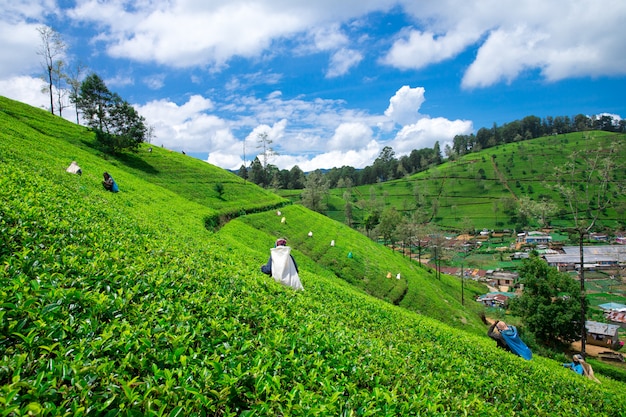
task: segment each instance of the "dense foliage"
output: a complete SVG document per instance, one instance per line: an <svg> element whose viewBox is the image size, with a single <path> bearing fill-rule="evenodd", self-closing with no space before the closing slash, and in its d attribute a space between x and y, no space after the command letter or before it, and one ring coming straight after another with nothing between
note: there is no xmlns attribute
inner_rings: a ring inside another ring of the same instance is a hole
<svg viewBox="0 0 626 417"><path fill-rule="evenodd" d="M516 315L521 317L527 329L535 335L536 339L544 344L553 346L559 343L569 343L580 339L581 317L581 297L580 286L568 274L560 272L555 268L550 266L536 255L532 255L529 259L525 259L522 266L519 270L519 282L524 286L523 294L510 300L510 309Z"/></svg>
<svg viewBox="0 0 626 417"><path fill-rule="evenodd" d="M599 375L602 384L593 383L538 355L530 363L498 349L484 334L470 333L372 297L339 278L325 263L341 267L344 262L314 238L333 227L328 219L300 207L285 207L286 224L278 222L275 212L239 217L214 234L203 228L203 215L214 211L209 202L231 209L209 186L200 196L172 178L205 169L219 177L216 169L161 149L137 154L137 159L104 159L83 141L94 141L93 134L39 110L0 97L0 414L5 416L170 415L262 416L271 415L310 416L482 415L555 416L585 415L620 416L626 399L624 384ZM304 292L295 292L259 273L259 266L267 260L267 250L278 233L287 233L297 252ZM362 241L356 241L354 267L401 265L400 256L385 250L361 252ZM223 199L250 197L253 208L270 195L248 184L230 194L238 181L228 182L225 174ZM114 172L122 190L116 194L105 192L100 183L100 173L106 169ZM465 310L440 298L423 307L425 314L436 308L451 315ZM77 160L83 169L81 177L63 171L70 160ZM336 231L347 240L335 248L345 253L351 238L339 224ZM303 227L317 225L312 239L298 233ZM439 292L459 290L452 279ZM251 222L263 223L272 229L256 229ZM155 168L168 163L168 174ZM320 250L319 259L304 254ZM367 263L363 253L376 257Z"/></svg>
<svg viewBox="0 0 626 417"><path fill-rule="evenodd" d="M137 149L146 138L148 130L145 124L145 119L127 102L118 95L110 91L102 79L96 74L92 73L85 79L81 85L77 103L88 125L95 130L98 141L109 151L113 153L125 149Z"/></svg>

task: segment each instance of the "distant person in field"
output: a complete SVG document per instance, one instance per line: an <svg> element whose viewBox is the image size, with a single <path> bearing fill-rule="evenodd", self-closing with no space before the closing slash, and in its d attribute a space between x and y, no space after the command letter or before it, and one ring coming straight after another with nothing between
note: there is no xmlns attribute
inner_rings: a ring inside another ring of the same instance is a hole
<svg viewBox="0 0 626 417"><path fill-rule="evenodd" d="M303 288L299 278L297 265L295 260L291 254L291 248L287 244L286 239L280 238L275 243L275 247L270 250L270 257L267 263L261 266L261 270L264 274L271 275L276 281L289 286L297 290L302 290Z"/></svg>
<svg viewBox="0 0 626 417"><path fill-rule="evenodd" d="M105 189L112 192L118 192L119 188L117 184L110 174L108 172L104 172L103 177L104 179L102 183Z"/></svg>
<svg viewBox="0 0 626 417"><path fill-rule="evenodd" d="M494 339L499 347L517 355L527 360L532 359L532 353L530 350L520 338L515 326L509 326L503 321L496 320L490 327L487 333L490 338Z"/></svg>
<svg viewBox="0 0 626 417"><path fill-rule="evenodd" d="M561 365L572 370L578 374L580 375L584 375L584 369L581 363L580 364L580 359L582 359L581 355L575 354L572 358L572 362L563 364Z"/></svg>
<svg viewBox="0 0 626 417"><path fill-rule="evenodd" d="M76 174L80 176L81 174L82 176L82 170L75 161L72 161L68 168L67 167L66 172Z"/></svg>
<svg viewBox="0 0 626 417"><path fill-rule="evenodd" d="M588 378L596 382L601 383L595 376L593 369L590 364L585 361L582 355L577 354L572 357L572 362L563 364L563 366L568 368L580 375L586 376Z"/></svg>

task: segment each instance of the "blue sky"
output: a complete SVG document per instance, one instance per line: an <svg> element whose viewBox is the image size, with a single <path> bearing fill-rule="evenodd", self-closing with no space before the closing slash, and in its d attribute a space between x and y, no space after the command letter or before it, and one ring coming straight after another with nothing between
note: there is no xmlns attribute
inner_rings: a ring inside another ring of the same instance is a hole
<svg viewBox="0 0 626 417"><path fill-rule="evenodd" d="M391 146L398 156L439 143L442 149L456 136L533 115L540 117L610 114L618 118L626 117L626 37L622 28L626 17L626 2L619 0L403 0L224 0L220 1L198 0L0 0L0 85L0 94L43 108L50 106L46 95L41 93L41 57L36 53L41 44L37 28L45 24L59 33L67 45L65 60L72 67L80 63L104 79L108 87L135 106L154 130L153 144L186 153L223 168L235 169L258 155L258 134L267 133L277 154L269 162L285 170L297 165L305 171L347 165L360 168L371 164L385 146ZM75 121L73 109L64 109L64 117Z"/></svg>

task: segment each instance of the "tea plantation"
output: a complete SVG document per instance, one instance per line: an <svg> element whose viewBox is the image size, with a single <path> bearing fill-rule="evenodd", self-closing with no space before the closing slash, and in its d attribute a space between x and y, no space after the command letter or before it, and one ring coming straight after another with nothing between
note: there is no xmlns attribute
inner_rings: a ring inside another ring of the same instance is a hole
<svg viewBox="0 0 626 417"><path fill-rule="evenodd" d="M601 385L584 379L551 360L536 356L529 362L495 348L478 317L478 308L459 304L460 284L451 276L437 280L424 269L332 221L297 206L282 206L286 201L203 162L158 147L115 158L99 153L88 130L17 102L0 97L0 416L88 416L462 416L622 416L626 402L626 385L599 374ZM259 266L267 260L271 244L277 236L286 236L295 250L305 291L295 292L260 273ZM103 171L109 171L120 185L120 193L106 193L101 184ZM73 159L83 168L82 177L64 172ZM214 231L212 219L232 218L235 212L239 216ZM224 184L226 192L218 197L210 186L217 181Z"/></svg>

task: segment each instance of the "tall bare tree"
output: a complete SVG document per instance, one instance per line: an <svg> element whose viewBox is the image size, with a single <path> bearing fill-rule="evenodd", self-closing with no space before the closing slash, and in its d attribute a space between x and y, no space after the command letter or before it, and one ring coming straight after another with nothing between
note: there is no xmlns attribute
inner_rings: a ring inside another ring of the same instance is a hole
<svg viewBox="0 0 626 417"><path fill-rule="evenodd" d="M77 124L80 124L79 115L79 108L80 90L82 82L81 78L86 69L84 65L80 63L76 64L76 65L68 67L66 74L67 83L69 88L70 94L70 102L74 104L76 111L76 120Z"/></svg>
<svg viewBox="0 0 626 417"><path fill-rule="evenodd" d="M48 26L39 26L36 30L39 32L41 43L36 53L42 57L41 63L45 73L45 80L48 86L43 90L50 93L50 111L54 115L54 97L53 90L56 78L55 68L60 69L63 65L58 63L65 54L66 46L62 39L60 34Z"/></svg>
<svg viewBox="0 0 626 417"><path fill-rule="evenodd" d="M260 148L262 150L263 166L264 169L267 169L268 164L269 160L272 156L276 155L276 153L271 146L273 142L269 137L268 132L257 133L257 148Z"/></svg>
<svg viewBox="0 0 626 417"><path fill-rule="evenodd" d="M53 65L52 78L54 86L54 93L57 107L58 115L62 117L62 112L64 108L68 107L66 99L68 92L67 88L65 83L67 79L65 72L65 62L62 60L56 60Z"/></svg>

